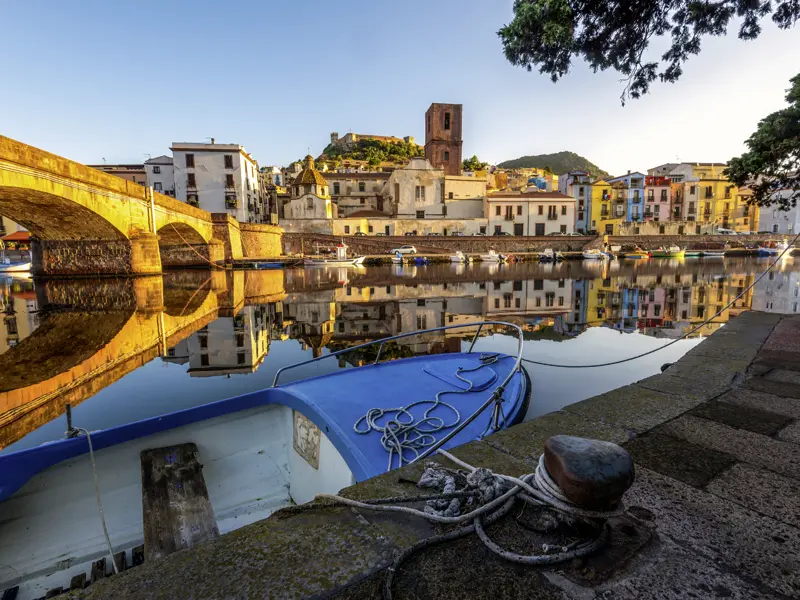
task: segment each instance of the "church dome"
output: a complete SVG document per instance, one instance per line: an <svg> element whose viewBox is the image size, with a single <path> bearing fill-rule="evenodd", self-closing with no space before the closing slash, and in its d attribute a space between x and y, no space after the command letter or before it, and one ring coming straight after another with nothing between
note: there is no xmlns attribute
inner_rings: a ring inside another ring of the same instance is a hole
<svg viewBox="0 0 800 600"><path fill-rule="evenodd" d="M307 155L304 160L304 168L293 181L293 185L301 185L314 184L323 186L327 186L326 180L314 166L314 160L311 155Z"/></svg>

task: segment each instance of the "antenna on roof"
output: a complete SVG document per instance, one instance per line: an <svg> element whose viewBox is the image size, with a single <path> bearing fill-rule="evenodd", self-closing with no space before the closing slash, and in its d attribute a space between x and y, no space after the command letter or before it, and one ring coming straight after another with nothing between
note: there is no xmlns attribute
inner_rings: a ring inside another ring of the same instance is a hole
<svg viewBox="0 0 800 600"><path fill-rule="evenodd" d="M146 156L149 161L152 157L150 153L143 153L143 156Z"/></svg>
<svg viewBox="0 0 800 600"><path fill-rule="evenodd" d="M102 159L104 164L106 164L106 159L104 156Z"/></svg>
<svg viewBox="0 0 800 600"><path fill-rule="evenodd" d="M203 139L205 139L210 140L210 144L212 144L212 146L215 142L215 138L213 137L207 137Z"/></svg>

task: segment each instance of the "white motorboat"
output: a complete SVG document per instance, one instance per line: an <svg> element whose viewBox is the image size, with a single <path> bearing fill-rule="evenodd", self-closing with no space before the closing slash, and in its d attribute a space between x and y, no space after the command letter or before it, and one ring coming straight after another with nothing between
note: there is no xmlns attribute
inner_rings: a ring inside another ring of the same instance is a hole
<svg viewBox="0 0 800 600"><path fill-rule="evenodd" d="M581 253L584 259L597 260L597 259L602 260L606 260L609 258L607 254L597 249L591 249L589 250L585 250Z"/></svg>
<svg viewBox="0 0 800 600"><path fill-rule="evenodd" d="M543 262L549 262L560 261L564 259L563 254L559 251L555 251L549 247L539 254L539 260Z"/></svg>
<svg viewBox="0 0 800 600"><path fill-rule="evenodd" d="M497 253L493 248L487 253L480 255L481 262L494 263L499 263L504 261L504 255Z"/></svg>
<svg viewBox="0 0 800 600"><path fill-rule="evenodd" d="M403 264L404 260L404 258L402 254L398 252L393 257L392 255L391 262L394 264Z"/></svg>
<svg viewBox="0 0 800 600"><path fill-rule="evenodd" d="M450 263L469 263L472 259L459 250L455 254L450 256Z"/></svg>
<svg viewBox="0 0 800 600"><path fill-rule="evenodd" d="M785 240L781 242L774 243L766 243L758 248L758 256L775 256L781 253L788 248L788 244ZM787 252L785 256L791 254Z"/></svg>
<svg viewBox="0 0 800 600"><path fill-rule="evenodd" d="M339 244L336 248L336 258L308 258L304 260L304 266L330 266L334 267L361 266L365 260L364 256L352 258L347 258L347 246L343 244Z"/></svg>
<svg viewBox="0 0 800 600"><path fill-rule="evenodd" d="M30 272L31 268L31 261L17 262L12 262L8 261L0 264L0 273L25 273Z"/></svg>

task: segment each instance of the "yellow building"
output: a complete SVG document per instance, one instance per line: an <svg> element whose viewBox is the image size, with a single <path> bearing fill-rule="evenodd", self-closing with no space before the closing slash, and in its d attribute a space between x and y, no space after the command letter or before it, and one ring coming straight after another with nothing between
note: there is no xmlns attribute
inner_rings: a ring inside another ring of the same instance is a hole
<svg viewBox="0 0 800 600"><path fill-rule="evenodd" d="M625 202L619 202L615 201L612 193L612 185L602 179L596 181L591 184L591 225L590 230L596 231L600 234L619 235L619 226L625 219Z"/></svg>
<svg viewBox="0 0 800 600"><path fill-rule="evenodd" d="M746 194L740 194L736 186L724 176L723 171L727 167L727 163L685 163L675 170L685 169L685 178L681 181L682 193L675 196L682 198L684 215L686 219L712 224L719 228L741 231L757 230L757 211L746 204Z"/></svg>

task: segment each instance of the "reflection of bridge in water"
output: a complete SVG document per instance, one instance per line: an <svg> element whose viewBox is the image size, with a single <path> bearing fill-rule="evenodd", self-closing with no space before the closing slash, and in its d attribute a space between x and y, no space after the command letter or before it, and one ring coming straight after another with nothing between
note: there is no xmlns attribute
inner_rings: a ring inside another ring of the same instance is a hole
<svg viewBox="0 0 800 600"><path fill-rule="evenodd" d="M277 271L253 273L245 284L245 273L241 271L211 272L192 271L169 274L163 277L104 280L50 280L36 283L36 296L42 313L36 330L0 356L0 447L4 447L64 412L65 403L76 405L172 348L196 331L222 316L234 316L247 302L246 292L251 293L250 301L259 304L278 301L283 297L283 275Z"/></svg>
<svg viewBox="0 0 800 600"><path fill-rule="evenodd" d="M510 320L522 326L528 339L565 339L594 325L675 338L725 304L753 280L752 271L761 267L728 261L715 263L694 261L672 266L660 263L625 263L604 266L570 262L554 265L523 264L491 268L443 265L425 269L325 269L250 271L184 271L147 279L47 280L10 292L18 312L3 319L14 324L13 346L0 355L0 449L62 414L66 403L76 405L157 357L167 362L187 364L190 377L253 372L269 350L270 339L295 339L315 355L386 336L445 325L476 323L487 319ZM444 334L406 341L396 354L457 351L461 339ZM698 334L706 335L730 317L750 306L751 294ZM25 303L39 306L41 314L23 315ZM366 359L353 355L351 363Z"/></svg>

